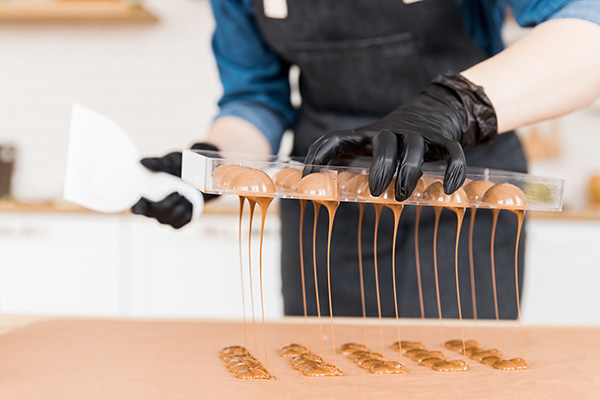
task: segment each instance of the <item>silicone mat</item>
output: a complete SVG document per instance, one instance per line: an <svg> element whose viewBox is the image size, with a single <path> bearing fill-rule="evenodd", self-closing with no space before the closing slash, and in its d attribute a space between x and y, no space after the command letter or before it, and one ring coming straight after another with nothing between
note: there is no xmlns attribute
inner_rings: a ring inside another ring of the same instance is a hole
<svg viewBox="0 0 600 400"><path fill-rule="evenodd" d="M342 356L337 356L338 367L346 374L342 377L318 378L305 377L278 355L278 349L291 342L305 343L303 323L271 323L267 326L269 370L280 379L273 381L244 381L235 379L218 357L219 350L228 345L243 344L243 331L240 323L109 320L72 319L40 322L0 336L0 399L232 399L360 399L380 398L501 399L600 399L600 328L528 327L524 329L525 356L531 368L527 371L505 372L471 361L471 371L459 373L440 373L403 358L410 373L403 375L374 376ZM478 328L481 347L495 347L500 339L506 357L520 356L518 330L512 328L501 328L501 338L497 328ZM440 348L440 327L433 325L426 328L419 326L402 326L403 338L409 340L423 340L429 350ZM364 342L362 326L336 324L336 340L338 345L348 341ZM395 326L384 327L385 355L397 361L400 355L388 347L396 338ZM380 351L378 326L370 326L368 332L368 345L375 351ZM320 353L316 325L309 325L311 341L307 343L313 352ZM444 333L448 339L458 337L459 329L446 327ZM331 340L326 340L323 356L331 362ZM257 357L264 361L261 340ZM457 353L446 351L448 357L459 357ZM473 336L473 329L466 330L468 339ZM328 333L328 325L323 325L324 333ZM252 340L248 347L254 353Z"/></svg>

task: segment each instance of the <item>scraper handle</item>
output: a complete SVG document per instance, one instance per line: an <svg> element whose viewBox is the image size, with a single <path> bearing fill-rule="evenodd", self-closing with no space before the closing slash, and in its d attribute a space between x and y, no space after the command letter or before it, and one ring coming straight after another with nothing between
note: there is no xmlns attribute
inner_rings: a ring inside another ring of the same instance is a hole
<svg viewBox="0 0 600 400"><path fill-rule="evenodd" d="M160 201L172 193L177 192L192 203L193 209L192 220L198 217L202 212L204 205L204 201L201 192L184 182L179 178L163 172L154 172L146 171L145 177L141 191L141 195L149 200L156 202Z"/></svg>

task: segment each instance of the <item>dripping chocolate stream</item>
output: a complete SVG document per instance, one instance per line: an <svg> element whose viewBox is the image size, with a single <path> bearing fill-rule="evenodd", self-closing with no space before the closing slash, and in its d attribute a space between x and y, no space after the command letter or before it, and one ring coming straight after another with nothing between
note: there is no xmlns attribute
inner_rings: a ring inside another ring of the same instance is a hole
<svg viewBox="0 0 600 400"><path fill-rule="evenodd" d="M420 218L422 206L416 206L415 231L415 239L414 237L415 244L416 266L417 277L418 283L419 303L420 307L421 319L424 320L425 316L424 309L423 292L422 287L421 272L420 265L419 242L419 228Z"/></svg>
<svg viewBox="0 0 600 400"><path fill-rule="evenodd" d="M393 235L392 258L392 278L394 299L395 311L396 324L398 340L398 349L400 356L400 362L402 362L402 347L401 340L399 319L398 310L397 290L396 283L396 242L399 222L403 208L403 205L387 205L387 207L391 209L394 215L394 228Z"/></svg>
<svg viewBox="0 0 600 400"><path fill-rule="evenodd" d="M493 222L491 238L490 250L491 264L492 284L494 304L495 315L497 328L498 341L499 345L498 348L500 348L501 338L499 320L499 313L497 295L497 290L495 268L494 245L495 239L495 235L497 226L497 222L500 209L492 209L493 217Z"/></svg>
<svg viewBox="0 0 600 400"><path fill-rule="evenodd" d="M322 203L328 209L329 220L327 250L327 275L328 293L329 309L332 338L333 365L336 366L336 357L335 336L333 318L332 302L331 285L330 262L330 255L331 243L332 229L336 211L339 205L339 202L331 201L327 201Z"/></svg>
<svg viewBox="0 0 600 400"><path fill-rule="evenodd" d="M422 209L422 206L416 206L415 223L415 234L414 232L415 252L416 270L418 286L419 303L421 316L421 320L424 321L425 317L424 306L423 294L421 272L420 263L419 240L419 231L420 217ZM422 327L422 337L425 338L425 325L421 323Z"/></svg>
<svg viewBox="0 0 600 400"><path fill-rule="evenodd" d="M521 358L524 358L524 344L522 324L521 317L520 296L519 292L518 275L518 255L520 235L521 235L523 222L525 214L525 210L520 210L516 211L513 211L516 215L518 219L518 228L515 247L515 290L517 306L520 343L521 351Z"/></svg>
<svg viewBox="0 0 600 400"><path fill-rule="evenodd" d="M457 227L455 247L455 276L456 290L458 311L460 327L463 352L466 356L466 350L464 330L463 322L462 317L462 311L461 302L459 281L458 264L458 255L460 234L465 212L465 208L448 208L453 211L454 211L457 217Z"/></svg>
<svg viewBox="0 0 600 400"><path fill-rule="evenodd" d="M474 259L473 244L474 223L477 210L476 208L471 208L470 211L469 239L469 256L470 278L471 292L473 315L475 331L475 338L479 339L478 333L477 310L477 305L475 281Z"/></svg>
<svg viewBox="0 0 600 400"><path fill-rule="evenodd" d="M250 285L251 302L252 318L254 338L254 354L258 355L257 346L257 337L255 319L254 305L253 286L252 272L251 263L251 243L252 229L253 217L256 204L253 200L249 199L248 200L250 210L249 223L248 249L248 262Z"/></svg>
<svg viewBox="0 0 600 400"><path fill-rule="evenodd" d="M251 290L252 310L254 341L256 355L258 352L255 311L254 310L254 297L253 290L254 282L251 274L252 266L252 234L254 211L258 202L261 213L261 222L259 256L259 279L260 299L262 322L262 328L265 362L268 368L268 360L266 330L264 314L263 266L262 263L264 232L265 223L267 211L270 204L273 200L273 196L275 189L270 177L262 171L247 169L236 174L229 183L230 187L239 192L264 192L264 195L239 195L249 201L250 211L250 215L248 229L248 256L249 274ZM243 203L239 206L242 210Z"/></svg>
<svg viewBox="0 0 600 400"><path fill-rule="evenodd" d="M268 370L267 340L266 337L266 330L264 312L264 301L263 278L263 266L262 262L264 230L265 222L268 208L273 199L269 197L258 197L254 200L259 204L261 212L261 227L260 236L259 259L259 276L260 294L263 338L263 340L265 355L265 365Z"/></svg>
<svg viewBox="0 0 600 400"><path fill-rule="evenodd" d="M239 259L240 269L241 289L243 312L243 319L244 341L244 347L247 347L247 326L246 313L245 302L244 279L243 269L242 248L242 222L243 210L245 202L245 198L241 196L239 198L239 221L238 232L239 238L238 242L239 246Z"/></svg>
<svg viewBox="0 0 600 400"><path fill-rule="evenodd" d="M302 295L303 301L304 322L305 334L305 343L308 343L308 333L307 310L306 294L305 275L304 265L303 246L303 226L306 204L306 200L300 200L300 204L301 210L300 214L299 235L300 260L301 274Z"/></svg>
<svg viewBox="0 0 600 400"><path fill-rule="evenodd" d="M316 237L318 217L319 212L320 208L320 204L313 201L314 212L313 235L313 262L314 280L317 312L320 336L321 354L324 354L323 331L322 326L320 305L318 285L317 265L316 260Z"/></svg>
<svg viewBox="0 0 600 400"><path fill-rule="evenodd" d="M366 308L365 300L364 283L363 271L362 248L362 229L364 213L365 205L364 203L359 203L359 211L358 234L358 249L359 265L360 283L361 303L362 307L363 327L364 341L367 342L367 331Z"/></svg>
<svg viewBox="0 0 600 400"><path fill-rule="evenodd" d="M439 281L437 261L437 242L438 230L440 218L442 207L434 206L435 217L434 238L433 248L434 266L434 272L436 291L436 298L437 302L438 314L440 324L440 328L442 343L445 343L444 333L442 319L441 303L439 287Z"/></svg>
<svg viewBox="0 0 600 400"><path fill-rule="evenodd" d="M383 327L381 309L380 292L379 288L378 269L378 256L377 245L378 231L381 212L382 206L378 204L373 204L376 214L375 224L374 231L374 264L375 280L377 301L378 313L379 324L380 330L380 337L381 353L385 352L384 351L383 336Z"/></svg>

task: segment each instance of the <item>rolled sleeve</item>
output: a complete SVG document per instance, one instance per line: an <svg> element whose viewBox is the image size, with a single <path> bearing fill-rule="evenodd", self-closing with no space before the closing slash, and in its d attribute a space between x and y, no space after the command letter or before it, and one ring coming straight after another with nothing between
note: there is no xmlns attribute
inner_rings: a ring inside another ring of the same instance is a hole
<svg viewBox="0 0 600 400"><path fill-rule="evenodd" d="M600 24L600 0L577 0L568 4L552 15L549 19L572 18L581 19Z"/></svg>
<svg viewBox="0 0 600 400"><path fill-rule="evenodd" d="M247 0L211 0L216 27L212 43L214 53L223 87L223 94L219 102L220 112L217 117L234 116L241 118L251 123L265 135L274 153L278 151L281 138L285 130L293 125L296 113L290 102L289 66L274 53L263 39L256 24L252 2Z"/></svg>
<svg viewBox="0 0 600 400"><path fill-rule="evenodd" d="M257 102L245 102L235 101L225 103L220 107L220 111L215 119L227 116L234 116L246 120L255 126L267 139L274 153L278 151L283 132L289 127L281 114L273 111Z"/></svg>
<svg viewBox="0 0 600 400"><path fill-rule="evenodd" d="M522 27L532 27L549 20L564 18L576 18L591 21L600 24L600 0L508 0L508 3L512 10L516 20Z"/></svg>

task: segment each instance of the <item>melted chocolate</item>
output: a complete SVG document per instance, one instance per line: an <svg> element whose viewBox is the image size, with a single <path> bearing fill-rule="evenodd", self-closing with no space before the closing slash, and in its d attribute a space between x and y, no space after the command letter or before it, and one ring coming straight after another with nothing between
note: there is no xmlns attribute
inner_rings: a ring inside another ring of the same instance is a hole
<svg viewBox="0 0 600 400"><path fill-rule="evenodd" d="M368 175L356 175L350 179L344 184L344 188L343 193L354 196L361 197L371 198L368 183Z"/></svg>
<svg viewBox="0 0 600 400"><path fill-rule="evenodd" d="M427 351L421 342L401 341L397 302L395 264L395 245L399 220L403 205L394 201L394 181L381 196L374 198L369 195L368 176L345 172L336 175L325 173L314 173L303 178L301 169L289 168L279 171L273 182L266 173L241 166L225 165L216 169L212 178L215 188L228 188L240 194L240 250L241 246L241 221L244 199L248 199L250 206L250 233L254 208L258 202L261 209L260 284L265 360L268 364L264 317L264 304L262 286L262 244L266 211L274 196L276 188L295 191L304 198L312 200L315 208L315 220L313 232L313 261L318 313L320 322L320 311L316 262L316 226L319 208L322 204L328 209L329 223L327 262L328 295L333 348L335 348L330 271L330 252L332 227L340 193L368 198L375 205L376 217L374 240L375 276L381 346L383 351L383 326L381 322L381 303L377 262L377 234L382 204L394 211L394 243L392 251L392 272L398 341L391 346L421 365L443 372L467 371L470 367L464 360L446 360L441 351ZM444 194L442 182L421 179L409 200L425 200L434 206L435 216L434 243L434 265L438 314L443 339L442 315L437 266L437 233L442 208L447 208L455 212L458 220L455 253L455 278L462 339L445 342L445 347L500 370L519 370L529 368L523 358L501 359L502 353L496 349L481 349L476 341L464 339L460 298L457 255L460 230L465 208L470 204L483 204L492 208L494 217L491 241L491 252L493 288L496 318L499 322L497 291L495 279L494 244L499 209L506 209L515 213L520 221L515 250L515 291L517 298L520 327L520 310L517 269L518 242L527 201L526 197L518 187L508 184L495 184L487 181L470 181L461 189L450 195ZM335 350L333 354L334 364L328 364L319 356L310 352L304 345L292 344L282 349L281 355L289 359L292 366L307 376L338 376L343 374L335 365ZM340 352L363 368L375 374L390 374L405 373L406 369L401 363L387 360L382 354L371 352L367 346L357 343L348 343L340 346ZM232 346L222 350L220 356L226 363L228 369L239 379L273 379L267 369L242 346ZM476 209L472 209L469 238L471 291L474 320L477 316L473 255L473 228ZM418 229L421 207L417 206L415 237L416 263L421 317L425 318L419 258ZM361 202L359 221L359 260L363 317L366 322L366 313L362 264L361 230L364 206ZM303 299L306 332L308 332L302 244L302 231L304 211L306 200L301 201L300 247ZM251 292L255 346L256 353L256 332L252 287ZM245 307L244 303L244 340L247 345ZM322 352L323 350L322 325L319 321ZM250 281L252 281L251 266L249 262ZM242 264L240 251L240 269ZM522 349L522 333L520 329Z"/></svg>
<svg viewBox="0 0 600 400"><path fill-rule="evenodd" d="M435 364L445 361L444 359L435 357L430 357L432 358L426 358L420 361L419 365L431 368L433 368Z"/></svg>
<svg viewBox="0 0 600 400"><path fill-rule="evenodd" d="M229 171L230 175L235 170L243 170L248 168L242 167L237 165L229 164L227 165L222 165L216 168L213 172L212 178L213 182L213 187L217 189L221 188L222 189L227 188L227 183L228 185L229 178L225 179L222 177Z"/></svg>
<svg viewBox="0 0 600 400"><path fill-rule="evenodd" d="M401 343L395 342L391 347L396 350L398 351L399 349L405 353L412 350L420 350L425 349L425 348L424 344L420 342L410 341L401 341Z"/></svg>
<svg viewBox="0 0 600 400"><path fill-rule="evenodd" d="M383 352L384 347L383 336L383 328L381 308L381 302L379 286L378 269L378 255L377 246L378 230L381 212L382 206L377 204L374 204L376 215L374 231L374 268L375 280L376 294L378 314L380 335L380 341L381 351Z"/></svg>
<svg viewBox="0 0 600 400"><path fill-rule="evenodd" d="M244 346L247 347L247 325L246 310L245 301L244 278L243 270L242 249L242 220L245 198L239 196L239 213L238 236L238 244L239 258L240 274L241 290L242 300L243 320L244 342Z"/></svg>
<svg viewBox="0 0 600 400"><path fill-rule="evenodd" d="M285 358L291 358L300 355L309 353L309 350L304 346L297 344L291 344L287 346L286 346L280 351L280 355Z"/></svg>
<svg viewBox="0 0 600 400"><path fill-rule="evenodd" d="M305 337L305 341L308 341L308 321L307 312L306 289L304 261L303 240L303 227L304 219L306 204L306 200L300 200L300 204L301 210L300 214L299 231L299 253L300 257L301 277L302 295L303 303L304 323Z"/></svg>
<svg viewBox="0 0 600 400"><path fill-rule="evenodd" d="M488 365L492 365L496 362L502 360L502 358L498 356L488 356L490 357L486 357L479 361L483 364Z"/></svg>
<svg viewBox="0 0 600 400"><path fill-rule="evenodd" d="M475 328L475 337L478 338L478 325L477 318L478 320L477 309L477 301L475 281L474 253L473 244L473 239L474 225L477 208L471 208L470 211L469 238L468 236L469 260L470 282L471 293L472 307L473 317Z"/></svg>
<svg viewBox="0 0 600 400"><path fill-rule="evenodd" d="M358 248L359 270L359 278L360 286L361 302L363 322L363 331L364 341L367 342L367 331L366 308L365 298L364 283L363 265L362 256L362 229L364 213L365 204L360 202L359 207L358 237Z"/></svg>
<svg viewBox="0 0 600 400"><path fill-rule="evenodd" d="M407 354L412 360L420 363L421 362L429 358L436 358L445 359L445 358L444 354L440 351L433 351L421 350L423 351L416 352L409 354Z"/></svg>
<svg viewBox="0 0 600 400"><path fill-rule="evenodd" d="M505 183L495 185L487 190L482 198L482 202L492 207L510 210L523 210L527 209L527 198L521 189L514 185Z"/></svg>
<svg viewBox="0 0 600 400"><path fill-rule="evenodd" d="M470 358L478 361L482 361L485 358L493 356L498 357L502 357L502 352L497 349L494 348L490 349L486 349L488 350L481 349L477 349L473 350L469 356Z"/></svg>
<svg viewBox="0 0 600 400"><path fill-rule="evenodd" d="M335 365L324 362L323 358L318 355L312 353L304 346L297 344L290 344L290 345L283 347L280 353L282 356L289 359L291 365L297 370L301 372L306 376L313 377L342 376L343 374Z"/></svg>
<svg viewBox="0 0 600 400"><path fill-rule="evenodd" d="M461 360L450 360L448 361L441 361L433 365L432 369L436 371L443 372L463 372L468 371L469 367L465 361Z"/></svg>
<svg viewBox="0 0 600 400"><path fill-rule="evenodd" d="M345 356L348 356L353 353L357 351L368 351L368 347L365 345L357 343L347 343L340 346L340 353Z"/></svg>
<svg viewBox="0 0 600 400"><path fill-rule="evenodd" d="M524 370L529 368L526 362L523 358L514 358L507 360L501 360L497 361L492 364L493 368L500 370L510 371L519 370Z"/></svg>
<svg viewBox="0 0 600 400"><path fill-rule="evenodd" d="M501 337L499 321L499 313L498 302L497 289L495 269L495 261L494 252L495 246L494 246L496 230L498 217L499 209L493 209L493 221L491 238L490 245L491 270L492 280L492 289L494 304L495 317L496 321L498 342L498 347L501 347Z"/></svg>
<svg viewBox="0 0 600 400"><path fill-rule="evenodd" d="M344 194L348 193L348 190L347 190L350 180L357 176L358 174L351 172L347 171L343 171L337 175L337 181L341 190Z"/></svg>
<svg viewBox="0 0 600 400"><path fill-rule="evenodd" d="M302 170L295 168L285 168L275 174L273 178L273 182L276 188L281 189L288 190L296 188L296 184L301 180L299 179L296 182L297 175L300 175L300 179L302 176ZM285 183L289 180L287 179L291 179L289 183ZM295 176L295 178L289 178Z"/></svg>
<svg viewBox="0 0 600 400"><path fill-rule="evenodd" d="M340 352L348 358L353 361L361 368L369 370L372 374L402 374L407 372L407 370L400 362L387 360L385 356L379 353L371 352L366 345L355 343L345 343L340 348Z"/></svg>
<svg viewBox="0 0 600 400"><path fill-rule="evenodd" d="M276 379L258 360L251 355L245 347L239 346L229 346L221 350L220 354L220 358L224 360L228 369L236 378L249 380L252 379Z"/></svg>
<svg viewBox="0 0 600 400"><path fill-rule="evenodd" d="M472 181L462 187L467 195L469 203L473 204L478 202L482 200L484 195L490 188L494 186L494 183L489 181L484 180Z"/></svg>
<svg viewBox="0 0 600 400"><path fill-rule="evenodd" d="M304 195L312 200L315 209L313 231L313 262L315 282L315 289L320 331L322 352L323 352L323 341L322 326L320 316L320 307L318 291L318 283L316 259L316 230L320 205L325 206L328 211L329 219L329 223L327 249L327 277L329 308L331 332L332 336L333 359L334 365L336 364L335 339L335 333L333 319L333 314L331 286L330 258L332 229L336 211L339 204L338 197L341 190L334 175L323 173L314 173L306 176L298 183L297 192Z"/></svg>
<svg viewBox="0 0 600 400"><path fill-rule="evenodd" d="M424 304L423 293L422 280L420 264L419 239L419 229L420 217L422 209L422 206L416 206L415 223L414 241L415 243L415 255L416 265L415 263L418 288L419 300L421 320L425 320Z"/></svg>
<svg viewBox="0 0 600 400"><path fill-rule="evenodd" d="M395 361L382 361L373 364L370 368L369 371L374 374L403 374L408 372L405 366L399 362Z"/></svg>
<svg viewBox="0 0 600 400"><path fill-rule="evenodd" d="M494 208L493 211L493 223L491 243L491 258L493 285L496 319L499 320L497 301L497 292L495 278L494 247L494 242L498 215L501 209L505 209L514 213L518 219L518 228L515 246L515 260L514 265L515 287L515 293L517 304L520 344L522 355L524 352L524 346L521 320L520 299L518 285L518 254L519 242L525 211L527 208L527 198L519 187L505 183L496 185L487 190L481 201ZM480 362L493 366L497 369L504 370L515 370L528 368L524 358L516 358L508 360L497 360L491 357L483 357ZM497 357L500 355L491 355Z"/></svg>
<svg viewBox="0 0 600 400"><path fill-rule="evenodd" d="M398 348L397 349L400 353L400 359L402 362L402 343L401 339L399 318L398 307L397 288L396 279L396 242L399 222L403 208L403 205L399 204L387 204L386 206L391 209L394 215L394 226L392 252L392 274L393 296L394 300L395 316L398 340L397 344Z"/></svg>
<svg viewBox="0 0 600 400"><path fill-rule="evenodd" d="M226 165L228 166L223 166L223 172L219 174L213 175L213 186L218 189L223 189L230 188L230 183L232 179L240 173L246 171L251 170L250 168L242 166L232 166ZM231 167L225 169L224 167Z"/></svg>
<svg viewBox="0 0 600 400"><path fill-rule="evenodd" d="M447 360L443 353L440 351L430 351L425 349L422 343L418 342L409 342L403 342L403 344L406 356L414 361L418 362L420 366L428 367L440 372L452 372L467 371L469 368L468 363L462 360ZM474 344L477 342L471 341L464 342L459 340L454 340L446 343L446 347L449 347L453 349L462 349L466 343L470 344ZM395 343L391 348L396 348L397 344Z"/></svg>
<svg viewBox="0 0 600 400"><path fill-rule="evenodd" d="M444 343L444 347L450 350L459 352L463 352L465 348L470 348L480 346L478 342L474 340L468 340L463 342L462 340L451 340Z"/></svg>
<svg viewBox="0 0 600 400"><path fill-rule="evenodd" d="M265 362L268 368L268 363L266 329L264 317L263 274L263 266L262 261L263 249L264 227L268 208L273 200L275 192L275 185L269 176L263 171L251 169L246 169L232 176L228 184L229 188L238 193L240 197L248 200L250 207L249 232L249 251L248 255L249 263L249 273L251 285L251 299L255 348L255 353L257 353L256 330L254 311L251 266L251 240L253 216L255 205L258 204L261 211L261 225L259 255L259 278L260 296ZM232 168L224 172L223 177L231 171L236 171Z"/></svg>
<svg viewBox="0 0 600 400"><path fill-rule="evenodd" d="M438 230L441 212L441 207L434 207L435 217L434 235L433 242L434 271L435 286L436 292L436 300L437 304L438 316L440 327L441 340L444 342L444 333L442 321L443 315L442 317L441 302L439 286L439 279L437 257L437 242Z"/></svg>

